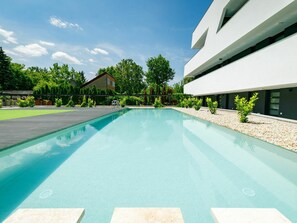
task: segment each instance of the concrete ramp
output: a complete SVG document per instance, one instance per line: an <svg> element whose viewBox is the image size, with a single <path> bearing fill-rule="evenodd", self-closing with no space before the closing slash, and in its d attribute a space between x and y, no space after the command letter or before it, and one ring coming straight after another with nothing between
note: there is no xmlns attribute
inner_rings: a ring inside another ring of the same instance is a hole
<svg viewBox="0 0 297 223"><path fill-rule="evenodd" d="M16 211L6 219L3 223L79 223L84 215L84 209L82 208L75 208L67 209L61 208L53 209L55 208L51 209L19 209Z"/></svg>
<svg viewBox="0 0 297 223"><path fill-rule="evenodd" d="M272 208L211 208L211 213L216 223L293 223L289 220L276 209Z"/></svg>
<svg viewBox="0 0 297 223"><path fill-rule="evenodd" d="M179 208L115 208L113 214L111 221L111 223L184 223L181 211Z"/></svg>

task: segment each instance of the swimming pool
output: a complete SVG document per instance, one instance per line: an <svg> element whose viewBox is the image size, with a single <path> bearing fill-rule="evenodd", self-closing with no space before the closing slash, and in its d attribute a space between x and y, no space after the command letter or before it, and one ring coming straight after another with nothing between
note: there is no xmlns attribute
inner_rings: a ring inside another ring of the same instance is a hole
<svg viewBox="0 0 297 223"><path fill-rule="evenodd" d="M87 223L98 222L109 223L115 207L180 207L186 223L213 222L210 213L210 207L243 207L276 208L292 221L297 223L297 154L233 131L170 109L133 109L127 112L116 113L42 138L4 151L0 152L0 221L4 220L15 208L37 208L81 207L87 210L82 222Z"/></svg>

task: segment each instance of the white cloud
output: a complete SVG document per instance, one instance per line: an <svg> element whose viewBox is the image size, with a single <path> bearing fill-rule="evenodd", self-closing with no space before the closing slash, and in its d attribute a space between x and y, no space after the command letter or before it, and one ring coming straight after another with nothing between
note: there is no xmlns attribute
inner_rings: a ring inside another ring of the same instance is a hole
<svg viewBox="0 0 297 223"><path fill-rule="evenodd" d="M0 35L4 37L6 39L2 42L7 43L9 43L18 44L17 40L14 36L14 32L5 30L1 28L0 29Z"/></svg>
<svg viewBox="0 0 297 223"><path fill-rule="evenodd" d="M82 27L81 27L77 24L71 23L66 21L62 21L61 19L54 17L50 17L50 21L49 19L50 24L52 24L54 26L65 29L70 28L78 29L79 30L83 30Z"/></svg>
<svg viewBox="0 0 297 223"><path fill-rule="evenodd" d="M13 51L9 50L5 49L7 50L4 50L5 53L10 55L17 56L19 55Z"/></svg>
<svg viewBox="0 0 297 223"><path fill-rule="evenodd" d="M39 43L42 45L47 46L55 46L55 43L45 41L41 41L40 39Z"/></svg>
<svg viewBox="0 0 297 223"><path fill-rule="evenodd" d="M112 52L121 58L124 58L125 57L125 53L124 50L123 50L120 48L112 44L108 43L104 43L99 45L98 46L105 49L109 52Z"/></svg>
<svg viewBox="0 0 297 223"><path fill-rule="evenodd" d="M90 53L95 55L100 54L105 55L109 55L109 53L105 50L99 48L95 48L92 50L88 50L87 48L88 53L89 51Z"/></svg>
<svg viewBox="0 0 297 223"><path fill-rule="evenodd" d="M52 54L52 59L55 60L66 63L75 64L82 65L81 61L80 61L75 57L71 56L68 54L64 52L58 51L60 52L54 52L56 53Z"/></svg>
<svg viewBox="0 0 297 223"><path fill-rule="evenodd" d="M27 56L34 57L39 57L48 54L47 49L42 46L41 46L38 44L29 44L27 45L20 45L14 48L14 51L18 52Z"/></svg>
<svg viewBox="0 0 297 223"><path fill-rule="evenodd" d="M90 58L88 61L92 63L95 63L96 61L94 59Z"/></svg>

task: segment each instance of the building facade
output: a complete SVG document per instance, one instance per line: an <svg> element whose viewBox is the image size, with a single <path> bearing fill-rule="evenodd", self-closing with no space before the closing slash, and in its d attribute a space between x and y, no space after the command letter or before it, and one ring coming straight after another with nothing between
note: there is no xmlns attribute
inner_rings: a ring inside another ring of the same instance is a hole
<svg viewBox="0 0 297 223"><path fill-rule="evenodd" d="M93 79L89 81L80 87L83 88L90 88L94 86L99 89L105 90L109 89L110 90L115 90L115 78L111 75L106 72L103 73L97 76Z"/></svg>
<svg viewBox="0 0 297 223"><path fill-rule="evenodd" d="M235 109L234 100L236 94L248 98L255 92L259 92L259 99L253 112L286 118L297 119L297 0L214 0L192 35L192 48L198 50L197 54L185 65L184 76L194 78L191 82L185 85L184 89L185 93L205 98L210 97L218 101L220 108Z"/></svg>

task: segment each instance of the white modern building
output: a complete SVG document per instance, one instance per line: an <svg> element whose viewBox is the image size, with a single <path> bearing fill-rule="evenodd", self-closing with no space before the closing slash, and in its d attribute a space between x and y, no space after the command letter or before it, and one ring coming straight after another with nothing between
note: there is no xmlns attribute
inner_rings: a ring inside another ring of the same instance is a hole
<svg viewBox="0 0 297 223"><path fill-rule="evenodd" d="M192 48L199 51L185 66L184 76L194 78L191 82L185 85L185 93L203 97L211 97L217 100L221 108L235 109L234 101L235 95L249 97L255 92L259 92L259 99L255 108L254 112L288 118L297 119L297 0L214 0L192 35Z"/></svg>

